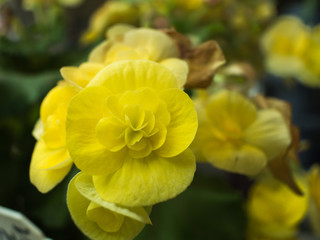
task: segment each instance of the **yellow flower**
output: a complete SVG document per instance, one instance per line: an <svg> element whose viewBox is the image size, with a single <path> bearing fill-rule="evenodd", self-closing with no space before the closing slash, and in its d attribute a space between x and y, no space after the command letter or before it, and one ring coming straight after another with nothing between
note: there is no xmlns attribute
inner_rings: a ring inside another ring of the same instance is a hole
<svg viewBox="0 0 320 240"><path fill-rule="evenodd" d="M297 231L297 227L306 214L308 206L308 194L305 182L302 178L298 179L299 186L304 192L304 196L295 195L288 187L276 180L270 177L268 177L259 181L254 184L249 193L249 197L247 205L248 221L249 221L248 232L249 236L254 237L251 239L288 239L293 238Z"/></svg>
<svg viewBox="0 0 320 240"><path fill-rule="evenodd" d="M274 110L262 110L258 111L254 105L248 99L235 92L224 90L208 98L198 102L197 106L199 121L199 128L192 147L196 154L199 160L205 160L217 167L228 171L251 175L257 174L264 168L268 161L273 159L279 155L287 148L291 141L289 132L287 128L284 120L280 113Z"/></svg>
<svg viewBox="0 0 320 240"><path fill-rule="evenodd" d="M262 38L261 45L266 57L266 67L269 72L281 77L299 77L301 73L305 67L303 62L303 58L306 53L307 48L309 43L310 33L309 29L299 20L301 19L291 16L287 16L281 18L266 32Z"/></svg>
<svg viewBox="0 0 320 240"><path fill-rule="evenodd" d="M59 183L66 175L69 171L72 165L72 160L70 159L68 151L66 147L66 141L65 124L68 104L70 100L77 92L71 87L67 85L60 85L51 90L42 102L40 112L40 119L36 125L33 133L38 141L36 144L32 157L30 168L30 181L37 187L40 192L44 193L49 191Z"/></svg>
<svg viewBox="0 0 320 240"><path fill-rule="evenodd" d="M191 183L195 169L195 160L193 154L188 148L194 137L197 127L197 117L193 103L186 93L178 88L177 80L169 70L160 64L146 60L136 60L134 61L119 61L109 65L99 72L89 84L77 95L70 102L67 117L67 147L74 162L81 171L93 175L93 182L98 193L104 200L127 206L142 206L151 205L174 197L185 189Z"/></svg>
<svg viewBox="0 0 320 240"><path fill-rule="evenodd" d="M101 199L95 189L90 175L79 173L70 181L67 194L67 202L70 213L73 220L80 230L91 239L100 240L130 240L140 233L146 224L151 224L148 214L150 212L150 208L138 207L134 207L128 208L105 201Z"/></svg>
<svg viewBox="0 0 320 240"><path fill-rule="evenodd" d="M114 24L119 23L124 23L135 24L138 20L139 12L137 8L132 4L127 2L121 1L108 1L96 11L91 18L89 23L89 27L86 31L81 38L81 42L85 44L91 43L98 40L101 36L102 37L106 29Z"/></svg>
<svg viewBox="0 0 320 240"><path fill-rule="evenodd" d="M310 207L309 212L312 226L317 235L320 235L320 184L320 174L319 167L318 165L314 165L311 169L309 176L309 181L310 201Z"/></svg>

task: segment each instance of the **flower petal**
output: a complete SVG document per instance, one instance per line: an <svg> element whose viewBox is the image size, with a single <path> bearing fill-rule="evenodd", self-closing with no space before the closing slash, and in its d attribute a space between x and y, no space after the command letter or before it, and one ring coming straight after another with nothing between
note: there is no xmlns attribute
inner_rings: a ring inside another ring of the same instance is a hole
<svg viewBox="0 0 320 240"><path fill-rule="evenodd" d="M104 231L94 222L90 220L87 216L87 210L91 200L88 199L80 193L75 185L75 181L76 177L74 177L69 184L68 188L67 199L67 204L72 218L75 223L82 232L91 239L100 240L106 240L104 239L113 240L125 240L132 239L141 232L145 225L145 224L135 220L129 217L126 217L119 231L115 232L108 232ZM112 203L110 208L105 208L113 211ZM95 197L99 198L98 196L95 192ZM126 211L123 207L123 212L127 212ZM98 202L102 202L101 198ZM103 207L107 207L104 204ZM127 211L130 212L130 210Z"/></svg>
<svg viewBox="0 0 320 240"><path fill-rule="evenodd" d="M157 150L156 149L156 153L164 157L172 157L181 153L190 145L194 138L196 133L198 124L196 111L194 105L192 101L187 94L180 90L176 89L169 89L171 90L166 90L160 93L160 97L167 103L167 109L171 116L171 122L167 126L167 132L166 139L162 147Z"/></svg>
<svg viewBox="0 0 320 240"><path fill-rule="evenodd" d="M180 59L174 58L170 58L162 61L159 63L167 67L175 76L178 82L178 87L182 90L187 80L189 70L188 65L186 62Z"/></svg>
<svg viewBox="0 0 320 240"><path fill-rule="evenodd" d="M68 105L72 97L77 93L75 89L72 87L67 85L63 85L63 86L58 85L51 90L50 91L44 99L41 105L40 112L40 116L44 124L49 115L50 117L57 109L58 108L62 108L65 110L60 109L60 114L66 113Z"/></svg>
<svg viewBox="0 0 320 240"><path fill-rule="evenodd" d="M104 41L98 45L91 51L89 55L88 62L99 63L104 63L106 59L106 54L107 52L110 48L112 46L112 42L110 41Z"/></svg>
<svg viewBox="0 0 320 240"><path fill-rule="evenodd" d="M131 218L143 223L150 224L151 224L151 221L148 214L144 208L142 207L126 207L118 205L114 203L105 201L100 197L95 188L92 181L92 177L88 174L83 173L79 173L76 177L74 183L78 191L85 197L91 201L105 208L113 211L120 214Z"/></svg>
<svg viewBox="0 0 320 240"><path fill-rule="evenodd" d="M146 49L149 55L149 59L155 61L160 61L167 58L174 58L179 56L178 50L173 40L169 36L164 33L160 31L151 29L143 28L138 29L129 31L124 37L123 43L134 48L142 49Z"/></svg>
<svg viewBox="0 0 320 240"><path fill-rule="evenodd" d="M255 105L238 93L232 91L222 90L211 98L206 108L206 112L208 117L216 126L221 128L221 129L233 132L237 129L242 129L248 127L256 118L256 110Z"/></svg>
<svg viewBox="0 0 320 240"><path fill-rule="evenodd" d="M133 61L119 61L109 65L100 71L89 84L88 86L104 86L114 94L126 92L124 91L129 90L136 90L136 89L149 87L155 91L170 88L176 88L178 87L176 79L172 73L165 67L160 64L151 61L145 60L137 60Z"/></svg>
<svg viewBox="0 0 320 240"><path fill-rule="evenodd" d="M67 136L66 138L67 142L67 147L72 158L77 167L83 171L92 174L107 174L117 170L122 164L125 155L125 151L121 151L114 153L107 150L98 140L96 136L96 127L100 119L103 118L105 113L104 108L108 94L107 88L99 87L87 87L72 99L69 105L68 111L66 128Z"/></svg>
<svg viewBox="0 0 320 240"><path fill-rule="evenodd" d="M230 145L218 143L216 144L207 144L203 149L202 154L206 157L207 161L214 165L215 167L223 169L228 171L233 172L249 175L255 175L259 173L266 165L267 161L265 154L257 148L246 144L237 147Z"/></svg>
<svg viewBox="0 0 320 240"><path fill-rule="evenodd" d="M289 145L291 141L290 133L282 116L278 111L272 110L261 110L258 114L257 120L246 130L246 141L250 144L259 148L264 151L266 155L268 160L271 160L282 153Z"/></svg>
<svg viewBox="0 0 320 240"><path fill-rule="evenodd" d="M94 175L99 175L112 173L120 168L126 156L126 149L121 150L117 152L112 152L108 151L106 147L99 142L96 136L96 130L97 121L90 119L81 120L75 121L67 125L67 146L71 156L75 164L78 168L84 172Z"/></svg>
<svg viewBox="0 0 320 240"><path fill-rule="evenodd" d="M49 191L57 185L67 175L71 168L72 162L66 149L55 150L51 150L46 147L44 141L40 140L36 144L32 157L29 173L31 183L37 187L40 192L45 193Z"/></svg>
<svg viewBox="0 0 320 240"><path fill-rule="evenodd" d="M151 205L173 198L186 189L191 182L192 181L196 166L194 156L190 149L188 149L179 155L172 158L164 158L154 154L142 159L134 159L130 158L126 160L121 168L116 172L107 176L93 176L93 181L98 193L104 200L127 206L144 206Z"/></svg>

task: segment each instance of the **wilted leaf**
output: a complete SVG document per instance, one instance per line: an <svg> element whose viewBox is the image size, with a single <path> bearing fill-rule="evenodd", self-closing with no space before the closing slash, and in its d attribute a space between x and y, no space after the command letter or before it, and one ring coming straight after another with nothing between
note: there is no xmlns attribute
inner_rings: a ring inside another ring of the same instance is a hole
<svg viewBox="0 0 320 240"><path fill-rule="evenodd" d="M192 88L206 88L211 84L214 74L219 67L225 63L225 58L217 42L212 40L204 43L187 53L185 60L186 60L189 66L189 73L185 88L189 89Z"/></svg>

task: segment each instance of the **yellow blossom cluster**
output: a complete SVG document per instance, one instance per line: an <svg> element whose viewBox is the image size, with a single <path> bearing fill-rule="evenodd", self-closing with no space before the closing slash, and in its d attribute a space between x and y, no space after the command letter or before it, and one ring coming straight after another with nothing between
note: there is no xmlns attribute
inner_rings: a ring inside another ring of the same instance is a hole
<svg viewBox="0 0 320 240"><path fill-rule="evenodd" d="M106 33L106 39L93 49L89 55L88 60L77 67L69 66L61 68L62 81L48 93L41 105L39 119L34 129L33 134L37 140L30 166L30 179L40 192L45 193L52 189L65 178L74 163L80 171L69 183L67 198L68 207L72 218L81 231L91 239L133 239L143 228L146 224L152 224L149 215L153 205L174 198L188 187L193 179L196 168L196 160L209 162L215 167L228 171L253 176L262 172L268 164L283 155L292 143L291 129L281 111L274 109L261 109L247 97L234 91L222 90L209 95L207 91L199 91L192 100L184 91L185 87L207 87L211 82L214 73L225 61L217 42L209 41L194 48L188 38L172 30L156 30L148 28L137 28L123 23L112 27Z"/></svg>
<svg viewBox="0 0 320 240"><path fill-rule="evenodd" d="M126 25L116 25L107 32L107 40L98 45L90 54L87 62L82 63L79 67L62 67L61 72L63 80L47 94L41 105L40 118L34 129L33 134L37 140L30 166L30 181L43 193L48 192L64 179L74 163L80 171L69 183L67 202L70 213L75 223L83 233L93 239L133 239L143 228L145 224L150 224L149 214L152 205L173 198L186 189L193 179L196 166L195 156L189 147L195 136L198 125L197 114L193 102L183 89L188 77L190 62L182 58L179 45L173 36L162 31L145 28L136 28ZM214 64L209 64L212 58L211 54L206 65L196 71L209 69L212 78L213 66L218 67L225 60L213 58Z"/></svg>
<svg viewBox="0 0 320 240"><path fill-rule="evenodd" d="M277 20L264 35L261 40L261 46L266 58L265 62L267 70L271 73L280 77L289 78L287 77L295 78L305 85L312 87L320 87L320 69L318 65L319 59L320 44L319 37L319 26L312 28L302 23L299 18L291 16L285 16Z"/></svg>

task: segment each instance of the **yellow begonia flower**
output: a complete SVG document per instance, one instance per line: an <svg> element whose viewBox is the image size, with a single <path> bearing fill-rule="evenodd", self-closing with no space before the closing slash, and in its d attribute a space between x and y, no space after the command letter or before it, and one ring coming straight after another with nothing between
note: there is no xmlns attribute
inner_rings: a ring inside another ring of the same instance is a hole
<svg viewBox="0 0 320 240"><path fill-rule="evenodd" d="M319 38L320 34L320 28L319 26L312 29L303 24L300 19L292 16L281 17L262 37L261 45L266 57L266 66L268 71L280 77L294 77L302 83L312 87L320 87L320 68L318 64L320 51L320 42Z"/></svg>
<svg viewBox="0 0 320 240"><path fill-rule="evenodd" d="M136 207L129 208L118 205L102 200L95 189L90 175L79 173L69 183L67 195L67 204L72 218L75 223L82 232L91 239L100 240L130 240L140 233L146 224L151 224L148 214L150 212L150 208Z"/></svg>
<svg viewBox="0 0 320 240"><path fill-rule="evenodd" d="M310 172L309 179L310 202L310 207L309 212L312 226L315 232L319 237L320 235L320 172L319 167L320 166L317 165L313 166Z"/></svg>
<svg viewBox="0 0 320 240"><path fill-rule="evenodd" d="M304 65L302 60L303 56L306 52L309 42L309 29L301 22L299 18L286 16L279 19L264 35L261 40L262 46L262 50L264 51L266 58L266 66L268 71L278 76L283 77L296 77L300 75L304 68Z"/></svg>
<svg viewBox="0 0 320 240"><path fill-rule="evenodd" d="M158 30L143 28L133 29L127 26L121 25L117 25L108 30L107 35L108 40L103 42L92 51L89 57L89 62L94 63L98 63L106 65L121 60L129 60L144 59L159 62L168 68L175 76L178 80L179 87L182 88L187 80L188 71L188 66L186 62L178 58L179 56L179 51L174 41L166 34Z"/></svg>
<svg viewBox="0 0 320 240"><path fill-rule="evenodd" d="M305 182L303 178L297 179L300 187L303 191L305 195L301 196L297 195L286 186L280 182L270 177L263 179L255 183L250 190L247 206L248 220L249 221L248 230L249 239L269 239L290 239L296 234L298 225L303 219L306 214L308 206L308 194Z"/></svg>
<svg viewBox="0 0 320 240"><path fill-rule="evenodd" d="M89 27L86 31L81 37L81 42L87 44L97 41L101 37L102 37L106 29L114 24L119 23L124 23L135 24L138 20L139 13L138 9L132 4L127 2L121 1L108 1L96 11L91 18L89 23Z"/></svg>
<svg viewBox="0 0 320 240"><path fill-rule="evenodd" d="M287 148L291 141L289 132L287 128L284 120L280 113L274 110L262 110L258 111L254 105L244 97L235 92L223 90L207 99L201 101L196 105L199 118L199 128L192 146L199 160L205 160L217 167L228 171L251 175L257 174L264 168L268 161L273 159L279 155Z"/></svg>
<svg viewBox="0 0 320 240"><path fill-rule="evenodd" d="M37 188L40 192L44 193L49 191L59 183L66 175L69 171L72 165L72 161L66 147L66 139L65 124L68 104L70 100L76 93L75 89L67 85L60 86L57 86L50 91L41 104L40 115L40 119L36 125L33 132L35 137L38 141L34 149L30 166L30 180Z"/></svg>
<svg viewBox="0 0 320 240"><path fill-rule="evenodd" d="M70 103L67 116L67 147L74 162L81 171L93 175L93 181L98 193L104 200L127 206L142 206L151 205L174 197L185 189L192 181L195 169L195 160L193 154L188 148L195 135L197 127L197 115L192 101L178 86L177 80L168 69L160 64L146 60L137 60L133 61L119 61L108 66L98 73L85 89L73 98Z"/></svg>

